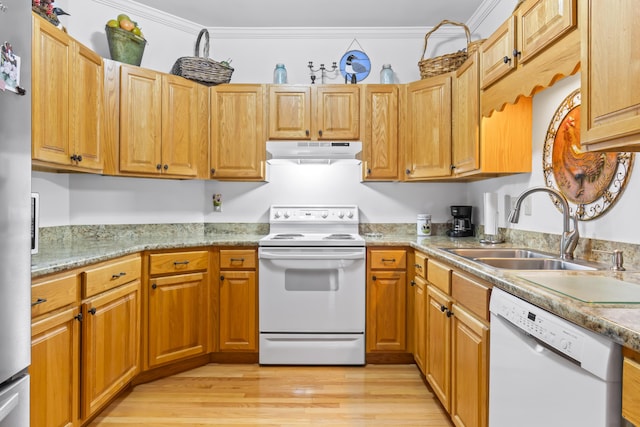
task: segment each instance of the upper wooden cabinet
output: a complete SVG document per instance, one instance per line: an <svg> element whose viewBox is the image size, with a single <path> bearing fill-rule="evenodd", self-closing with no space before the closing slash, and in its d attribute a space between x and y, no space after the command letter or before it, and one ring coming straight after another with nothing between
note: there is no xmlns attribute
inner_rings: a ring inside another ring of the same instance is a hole
<svg viewBox="0 0 640 427"><path fill-rule="evenodd" d="M579 69L580 57L580 37L577 16L577 0L526 0L514 12L480 47L482 102L482 116L489 116L493 110L501 110L505 103L513 103L521 96L531 96L537 91L552 84L561 77L575 73Z"/></svg>
<svg viewBox="0 0 640 427"><path fill-rule="evenodd" d="M45 169L76 170L90 172L102 172L104 166L103 145L103 130L104 114L102 98L103 92L103 62L101 57L66 34L39 16L32 14L33 27L32 54L33 65L32 70L32 157L34 166Z"/></svg>
<svg viewBox="0 0 640 427"><path fill-rule="evenodd" d="M457 175L479 170L480 165L480 99L479 76L479 64L478 53L474 52L456 72L453 85L453 106L452 127L453 131L452 142L452 172Z"/></svg>
<svg viewBox="0 0 640 427"><path fill-rule="evenodd" d="M360 94L359 87L355 85L322 85L318 86L294 85L270 85L268 90L269 116L268 139L312 140L357 140L360 136Z"/></svg>
<svg viewBox="0 0 640 427"><path fill-rule="evenodd" d="M210 177L214 179L235 180L247 180L261 181L265 180L265 167L266 151L264 124L264 86L247 84L218 85L211 89L211 122Z"/></svg>
<svg viewBox="0 0 640 427"><path fill-rule="evenodd" d="M407 87L407 117L404 180L409 181L447 177L451 175L451 153L452 79L456 73L449 73L411 83Z"/></svg>
<svg viewBox="0 0 640 427"><path fill-rule="evenodd" d="M202 119L208 124L208 108L201 109L199 99L208 88L180 77L161 73L129 65L120 65L120 109L119 172L125 174L148 174L172 177L198 177L199 169L203 169L201 159L206 156L205 143L199 123Z"/></svg>
<svg viewBox="0 0 640 427"><path fill-rule="evenodd" d="M640 79L637 72L640 67L640 9L636 0L620 0L613 5L606 2L592 0L580 2L580 16L582 39L581 59L582 63L581 78L581 144L588 151L640 151Z"/></svg>
<svg viewBox="0 0 640 427"><path fill-rule="evenodd" d="M363 85L362 91L361 124L362 128L361 132L363 145L363 179L368 181L389 180L396 180L400 178L398 152L399 154L399 107L400 103L399 98L400 91L398 85L379 84Z"/></svg>

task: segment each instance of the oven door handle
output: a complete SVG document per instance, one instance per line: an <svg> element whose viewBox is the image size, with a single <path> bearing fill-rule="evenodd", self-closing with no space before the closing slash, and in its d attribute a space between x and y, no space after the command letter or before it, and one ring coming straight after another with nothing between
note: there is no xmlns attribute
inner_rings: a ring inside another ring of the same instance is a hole
<svg viewBox="0 0 640 427"><path fill-rule="evenodd" d="M277 251L271 252L267 250L261 250L259 257L263 259L280 260L292 260L296 259L301 260L334 260L357 259L365 259L365 253L361 251L339 252L324 252L320 251L310 252L299 252L295 253L287 252L279 252Z"/></svg>

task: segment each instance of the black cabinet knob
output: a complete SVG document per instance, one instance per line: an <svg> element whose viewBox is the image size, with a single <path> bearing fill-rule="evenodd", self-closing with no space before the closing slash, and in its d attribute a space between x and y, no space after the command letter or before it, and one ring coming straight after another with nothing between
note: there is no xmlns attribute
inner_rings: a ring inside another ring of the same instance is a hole
<svg viewBox="0 0 640 427"><path fill-rule="evenodd" d="M512 53L514 58L515 58L521 55L521 51L518 51L518 50L514 48Z"/></svg>
<svg viewBox="0 0 640 427"><path fill-rule="evenodd" d="M79 162L80 162L84 159L83 158L81 155L77 155L79 156L76 156L76 160Z"/></svg>
<svg viewBox="0 0 640 427"><path fill-rule="evenodd" d="M442 305L441 304L440 310L441 308L441 312L446 312L444 311L448 308L446 306Z"/></svg>
<svg viewBox="0 0 640 427"><path fill-rule="evenodd" d="M216 171L216 169L215 168L211 168L211 174L214 175Z"/></svg>
<svg viewBox="0 0 640 427"><path fill-rule="evenodd" d="M447 310L446 316L449 318L453 316L454 314L451 310Z"/></svg>
<svg viewBox="0 0 640 427"><path fill-rule="evenodd" d="M168 170L169 167L168 164L164 164L163 168L165 171Z"/></svg>
<svg viewBox="0 0 640 427"><path fill-rule="evenodd" d="M74 320L75 319L81 322L83 320L83 316L82 313L77 314L79 315L74 316Z"/></svg>
<svg viewBox="0 0 640 427"><path fill-rule="evenodd" d="M151 287L153 288L151 289L156 289L157 288L157 284L155 283L153 283Z"/></svg>
<svg viewBox="0 0 640 427"><path fill-rule="evenodd" d="M412 280L410 283L410 284L412 287L416 285L416 282Z"/></svg>
<svg viewBox="0 0 640 427"><path fill-rule="evenodd" d="M310 135L310 131L308 130L309 129L305 130L305 135L308 136Z"/></svg>
<svg viewBox="0 0 640 427"><path fill-rule="evenodd" d="M511 58L507 56L504 56L503 58L503 62L506 64L510 63L511 62Z"/></svg>
<svg viewBox="0 0 640 427"><path fill-rule="evenodd" d="M156 167L157 170L161 170L162 166L161 164L157 164Z"/></svg>
<svg viewBox="0 0 640 427"><path fill-rule="evenodd" d="M89 313L93 315L97 314L96 313L96 309L97 308L93 307L89 309L88 312Z"/></svg>
<svg viewBox="0 0 640 427"><path fill-rule="evenodd" d="M323 131L321 130L319 130L318 133L321 138L323 134Z"/></svg>

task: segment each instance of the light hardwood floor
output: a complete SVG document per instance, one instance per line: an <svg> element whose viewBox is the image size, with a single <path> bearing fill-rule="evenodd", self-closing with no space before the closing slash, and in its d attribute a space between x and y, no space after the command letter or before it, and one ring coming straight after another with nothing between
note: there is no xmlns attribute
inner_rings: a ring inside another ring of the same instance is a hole
<svg viewBox="0 0 640 427"><path fill-rule="evenodd" d="M117 399L95 419L91 426L281 426L303 426L312 425L335 426L452 426L447 415L431 391L424 383L415 365L368 365L364 367L295 367L209 364L205 366L149 383L136 386L132 391Z"/></svg>

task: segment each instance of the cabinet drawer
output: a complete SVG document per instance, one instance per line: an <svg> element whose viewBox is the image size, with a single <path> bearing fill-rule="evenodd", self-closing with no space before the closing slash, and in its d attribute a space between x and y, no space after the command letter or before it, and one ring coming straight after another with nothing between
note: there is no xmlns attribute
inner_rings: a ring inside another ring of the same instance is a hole
<svg viewBox="0 0 640 427"><path fill-rule="evenodd" d="M420 252L416 252L415 255L415 274L425 279L426 279L427 275L427 262L428 260L426 254Z"/></svg>
<svg viewBox="0 0 640 427"><path fill-rule="evenodd" d="M370 250L370 263L371 269L406 269L406 250Z"/></svg>
<svg viewBox="0 0 640 427"><path fill-rule="evenodd" d="M453 271L451 283L453 297L459 304L464 306L477 316L486 321L489 321L489 302L491 290L491 286Z"/></svg>
<svg viewBox="0 0 640 427"><path fill-rule="evenodd" d="M256 265L256 254L255 250L220 250L220 269L255 269Z"/></svg>
<svg viewBox="0 0 640 427"><path fill-rule="evenodd" d="M140 278L141 272L141 258L137 255L133 257L130 257L100 265L94 268L88 269L82 273L83 281L83 299L114 288Z"/></svg>
<svg viewBox="0 0 640 427"><path fill-rule="evenodd" d="M444 292L449 295L451 294L451 275L452 271L449 266L445 265L433 260L427 260L427 280L438 288Z"/></svg>
<svg viewBox="0 0 640 427"><path fill-rule="evenodd" d="M181 252L157 254L152 254L149 256L150 270L150 275L173 273L182 273L192 271L204 270L208 269L208 251L191 251L189 252Z"/></svg>
<svg viewBox="0 0 640 427"><path fill-rule="evenodd" d="M622 414L624 418L633 423L636 424L640 423L640 407L637 402L640 401L640 363L625 356L623 366L622 393Z"/></svg>
<svg viewBox="0 0 640 427"><path fill-rule="evenodd" d="M36 317L40 315L65 306L79 303L79 277L76 273L57 276L32 284L31 311L32 317Z"/></svg>

